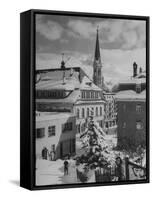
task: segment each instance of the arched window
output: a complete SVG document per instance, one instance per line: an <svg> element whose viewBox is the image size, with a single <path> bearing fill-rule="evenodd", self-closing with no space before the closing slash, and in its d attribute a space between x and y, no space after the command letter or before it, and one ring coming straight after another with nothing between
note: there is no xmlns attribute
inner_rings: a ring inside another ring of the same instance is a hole
<svg viewBox="0 0 153 200"><path fill-rule="evenodd" d="M86 117L85 116L85 111L83 107L82 109L82 118Z"/></svg>
<svg viewBox="0 0 153 200"><path fill-rule="evenodd" d="M80 112L78 107L77 109L77 113L76 114L78 119L80 116Z"/></svg>
<svg viewBox="0 0 153 200"><path fill-rule="evenodd" d="M96 116L98 116L98 107L96 107Z"/></svg>

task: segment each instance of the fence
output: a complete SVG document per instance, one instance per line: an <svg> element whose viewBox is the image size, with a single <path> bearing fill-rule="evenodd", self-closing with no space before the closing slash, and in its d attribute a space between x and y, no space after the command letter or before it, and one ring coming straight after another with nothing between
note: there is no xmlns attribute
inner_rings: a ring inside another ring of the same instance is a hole
<svg viewBox="0 0 153 200"><path fill-rule="evenodd" d="M130 161L128 157L126 157L125 160L125 174L126 180L132 180L141 179L145 179L146 175L146 168L137 164L134 163Z"/></svg>
<svg viewBox="0 0 153 200"><path fill-rule="evenodd" d="M134 163L130 161L128 157L126 157L123 161L122 168L120 165L118 168L114 167L108 168L99 168L95 170L95 181L98 182L105 182L116 181L116 180L120 181L124 180L124 181L128 180L132 180L145 179L146 175L146 168ZM117 180L116 178L117 176Z"/></svg>

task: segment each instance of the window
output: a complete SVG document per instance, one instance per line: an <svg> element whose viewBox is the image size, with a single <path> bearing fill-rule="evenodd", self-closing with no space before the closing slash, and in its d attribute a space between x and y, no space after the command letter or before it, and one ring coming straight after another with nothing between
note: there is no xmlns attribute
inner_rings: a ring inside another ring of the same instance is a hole
<svg viewBox="0 0 153 200"><path fill-rule="evenodd" d="M96 116L98 116L98 107L96 107Z"/></svg>
<svg viewBox="0 0 153 200"><path fill-rule="evenodd" d="M142 121L136 121L136 129L139 130L143 129L143 125Z"/></svg>
<svg viewBox="0 0 153 200"><path fill-rule="evenodd" d="M89 117L89 108L87 108L87 117Z"/></svg>
<svg viewBox="0 0 153 200"><path fill-rule="evenodd" d="M55 153L55 144L52 144L51 147L51 151L54 151Z"/></svg>
<svg viewBox="0 0 153 200"><path fill-rule="evenodd" d="M69 122L64 124L63 132L67 131L71 131L72 129L72 122Z"/></svg>
<svg viewBox="0 0 153 200"><path fill-rule="evenodd" d="M125 113L126 109L126 104L123 104L123 110Z"/></svg>
<svg viewBox="0 0 153 200"><path fill-rule="evenodd" d="M123 128L126 128L126 122L123 122Z"/></svg>
<svg viewBox="0 0 153 200"><path fill-rule="evenodd" d="M80 124L78 124L77 127L77 133L80 133Z"/></svg>
<svg viewBox="0 0 153 200"><path fill-rule="evenodd" d="M45 128L40 128L36 129L36 138L43 138L45 135Z"/></svg>
<svg viewBox="0 0 153 200"><path fill-rule="evenodd" d="M77 109L77 113L76 114L78 119L80 116L80 112L78 107Z"/></svg>
<svg viewBox="0 0 153 200"><path fill-rule="evenodd" d="M71 145L70 144L71 148L70 152L73 153L75 152L76 143L75 139L71 139L71 143L70 141Z"/></svg>
<svg viewBox="0 0 153 200"><path fill-rule="evenodd" d="M82 118L86 117L85 116L85 111L83 107L82 109Z"/></svg>
<svg viewBox="0 0 153 200"><path fill-rule="evenodd" d="M82 91L82 96L83 100L85 97L85 93L86 92Z"/></svg>
<svg viewBox="0 0 153 200"><path fill-rule="evenodd" d="M90 93L91 92L87 91L87 98L90 98Z"/></svg>
<svg viewBox="0 0 153 200"><path fill-rule="evenodd" d="M141 113L142 111L142 106L139 104L137 104L136 107L136 111L137 113Z"/></svg>
<svg viewBox="0 0 153 200"><path fill-rule="evenodd" d="M102 107L100 107L100 116L102 116Z"/></svg>
<svg viewBox="0 0 153 200"><path fill-rule="evenodd" d="M55 136L55 126L49 126L48 129L48 137Z"/></svg>
<svg viewBox="0 0 153 200"><path fill-rule="evenodd" d="M91 111L92 116L94 116L94 106L93 108L92 106Z"/></svg>
<svg viewBox="0 0 153 200"><path fill-rule="evenodd" d="M98 92L95 92L95 98L98 98Z"/></svg>

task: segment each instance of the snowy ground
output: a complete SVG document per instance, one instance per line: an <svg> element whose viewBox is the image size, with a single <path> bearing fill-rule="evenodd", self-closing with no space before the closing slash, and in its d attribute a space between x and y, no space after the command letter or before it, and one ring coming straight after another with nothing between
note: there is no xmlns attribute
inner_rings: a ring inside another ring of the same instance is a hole
<svg viewBox="0 0 153 200"><path fill-rule="evenodd" d="M71 160L69 160L69 171L68 175L64 175L64 171L63 162L65 161L58 159L60 160L55 161L51 161L43 160L39 159L41 160L37 160L36 167L37 168L36 173L36 185L48 185L63 184L76 183L78 182L76 176L76 174L75 161Z"/></svg>
<svg viewBox="0 0 153 200"><path fill-rule="evenodd" d="M64 175L64 167L63 165L64 161L60 159L59 159L55 161L50 161L46 160L38 159L36 163L36 185L47 185L66 184L79 183L81 182L77 180L76 169L75 161L71 159L69 161L69 170L68 175ZM116 135L106 135L105 138L107 141L108 145L115 147L117 144L117 139ZM79 155L77 156L84 154L84 150L82 149L81 148L81 141L79 137L79 135L77 135L76 138L76 155ZM117 154L124 157L123 152L116 151L112 151L112 155L110 155L110 156L112 160L116 158L115 157L113 158L114 155ZM90 172L90 179L89 178L88 182L95 182L94 172Z"/></svg>

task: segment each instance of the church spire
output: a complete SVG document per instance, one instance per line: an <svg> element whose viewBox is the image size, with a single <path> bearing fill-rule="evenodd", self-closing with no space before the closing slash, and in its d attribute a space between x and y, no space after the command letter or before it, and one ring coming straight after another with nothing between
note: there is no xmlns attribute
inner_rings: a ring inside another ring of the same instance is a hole
<svg viewBox="0 0 153 200"><path fill-rule="evenodd" d="M97 60L102 59L100 57L100 53L99 40L99 27L97 27L97 32L96 41L95 54L95 60Z"/></svg>
<svg viewBox="0 0 153 200"><path fill-rule="evenodd" d="M100 52L99 37L99 28L97 27L96 43L95 50L95 54L93 66L93 81L98 87L103 88L103 81L104 79L102 73L102 66Z"/></svg>

